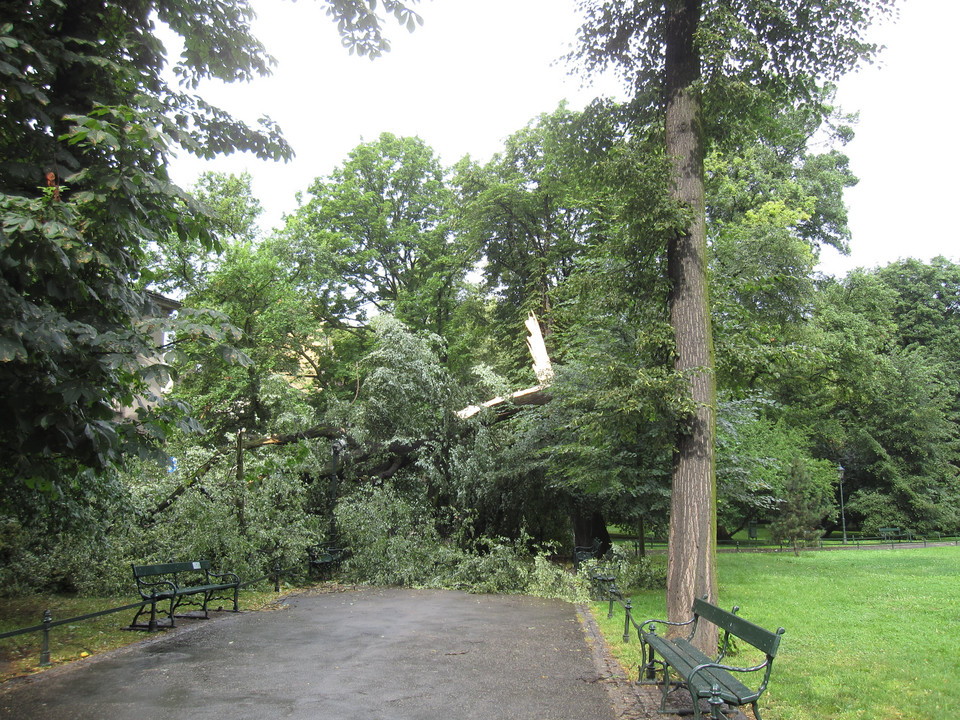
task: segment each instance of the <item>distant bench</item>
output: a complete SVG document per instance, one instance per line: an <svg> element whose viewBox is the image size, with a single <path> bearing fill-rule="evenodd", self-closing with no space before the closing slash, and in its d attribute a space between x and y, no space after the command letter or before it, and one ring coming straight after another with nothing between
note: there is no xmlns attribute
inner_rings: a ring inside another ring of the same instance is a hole
<svg viewBox="0 0 960 720"><path fill-rule="evenodd" d="M343 549L332 547L313 546L308 548L308 559L309 571L311 576L315 570L319 573L321 578L329 578L332 573L339 568L341 562L343 557Z"/></svg>
<svg viewBox="0 0 960 720"><path fill-rule="evenodd" d="M209 617L208 608L209 602L215 599L230 601L232 595L233 611L238 612L239 577L233 573L214 573L210 571L210 560L201 560L188 562L168 563L152 565L131 565L139 593L144 601L131 623L130 628L157 630L157 612L169 616L170 627L174 627L174 620L177 609L184 605L198 606L203 610L205 619ZM145 625L136 623L140 616L146 613L149 604L150 621Z"/></svg>
<svg viewBox="0 0 960 720"><path fill-rule="evenodd" d="M655 681L657 668L663 672L661 712L666 712L666 701L672 685L684 685L689 690L693 703L693 715L698 719L702 717L698 701L705 698L710 706L710 717L716 719L728 718L721 709L724 704L738 707L750 704L757 720L761 719L757 703L767 686L781 637L785 631L782 627L773 633L735 615L737 606L730 613L702 599L695 599L693 606L693 618L684 622L670 622L662 620L648 620L637 626L642 650L641 681ZM691 642L701 619L714 624L723 632L721 650L716 658L711 658L693 646ZM758 649L765 655L765 661L752 666L740 667L723 663L731 636ZM655 633L657 624L669 626L691 626L687 638L666 638ZM764 670L762 680L756 689L751 689L732 673L752 673ZM671 669L679 676L680 682L671 680Z"/></svg>
<svg viewBox="0 0 960 720"><path fill-rule="evenodd" d="M574 561L574 570L577 571L581 563L591 560L602 558L601 550L603 546L600 538L594 538L593 542L591 546L575 546L573 559Z"/></svg>
<svg viewBox="0 0 960 720"><path fill-rule="evenodd" d="M898 527L886 527L882 528L878 528L878 533L882 540L887 542L900 541L909 541L913 540L913 534L908 530L902 530Z"/></svg>

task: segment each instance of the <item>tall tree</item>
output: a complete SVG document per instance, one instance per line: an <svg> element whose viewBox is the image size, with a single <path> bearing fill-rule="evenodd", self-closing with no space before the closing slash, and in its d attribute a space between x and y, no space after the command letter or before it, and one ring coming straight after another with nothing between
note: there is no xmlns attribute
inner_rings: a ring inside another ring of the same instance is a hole
<svg viewBox="0 0 960 720"><path fill-rule="evenodd" d="M482 167L466 158L458 164L455 180L461 206L458 229L484 255L483 280L493 303L493 321L489 330L511 363L509 370L515 378L529 368L528 353L517 331L531 310L543 321L548 337L553 329L553 297L559 285L572 274L577 259L583 255L602 222L593 201L599 180L597 173L603 153L614 140L621 111L606 104L577 113L562 105L551 113L543 114L507 138L504 149Z"/></svg>
<svg viewBox="0 0 960 720"><path fill-rule="evenodd" d="M820 282L808 330L809 359L798 376L775 387L780 397L791 409L794 424L810 429L821 456L844 465L847 518L867 529L894 525L924 532L955 527L957 486L957 426L951 406L955 404L955 382L950 377L947 363L931 348L901 343L901 331L908 337L916 330L907 317L898 317L901 307L898 292L885 284L881 272L854 271L841 281L830 279ZM950 336L949 320L942 316L944 336ZM905 321L905 331L898 329L898 320Z"/></svg>
<svg viewBox="0 0 960 720"><path fill-rule="evenodd" d="M673 619L685 615L695 594L716 597L715 548L716 539L715 422L716 394L707 271L707 245L704 196L704 158L710 137L739 141L763 131L774 108L819 101L818 83L844 73L877 50L862 37L874 16L890 9L893 0L789 0L748 0L736 3L687 0L612 2L605 0L583 0L584 19L577 56L588 73L613 65L640 97L646 97L662 118L665 151L674 164L670 193L688 208L689 219L668 244L668 273L673 284L669 298L677 352L675 367L689 377L689 390L697 409L678 438L674 459L667 599L668 613ZM708 628L695 640L704 649L715 647L715 631Z"/></svg>
<svg viewBox="0 0 960 720"><path fill-rule="evenodd" d="M350 152L348 159L327 178L317 178L309 189L310 197L288 218L283 234L302 285L329 306L328 320L338 325L355 326L364 324L371 313L390 312L413 326L443 335L453 311L460 283L473 259L470 250L455 242L450 229L451 197L443 169L429 146L420 139L383 133L377 141L360 144Z"/></svg>

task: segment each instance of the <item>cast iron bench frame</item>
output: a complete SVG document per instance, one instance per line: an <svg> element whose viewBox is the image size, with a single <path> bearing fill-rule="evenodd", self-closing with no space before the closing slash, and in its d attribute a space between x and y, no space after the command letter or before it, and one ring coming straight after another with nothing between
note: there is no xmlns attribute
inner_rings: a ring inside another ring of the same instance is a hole
<svg viewBox="0 0 960 720"><path fill-rule="evenodd" d="M762 720L757 704L768 684L773 664L784 628L779 628L775 634L736 615L740 607L735 606L732 612L726 611L698 597L693 604L693 618L684 622L672 622L656 619L648 620L637 626L642 652L640 682L662 684L661 714L666 712L666 699L672 687L687 687L693 702L693 713L696 719L703 717L698 701L705 698L710 706L710 717L719 720L728 718L721 709L724 704L737 707L750 704L757 720ZM691 642L701 619L714 624L723 632L720 652L716 658L711 658L693 646ZM747 667L734 666L723 662L729 648L731 636L764 652L766 657L762 663ZM667 638L656 634L657 624L676 627L691 626L688 637ZM762 680L756 689L751 689L731 673L752 673L764 670ZM658 667L663 671L662 683L656 682L656 672ZM681 679L676 681L671 679L671 667Z"/></svg>
<svg viewBox="0 0 960 720"><path fill-rule="evenodd" d="M600 559L601 556L600 549L602 545L600 538L594 538L593 542L591 546L575 546L573 559L574 563L574 571L578 571L581 563L594 559Z"/></svg>
<svg viewBox="0 0 960 720"><path fill-rule="evenodd" d="M312 546L307 548L309 572L312 576L314 570L318 571L321 578L328 578L333 572L339 568L344 552L342 548L317 546Z"/></svg>
<svg viewBox="0 0 960 720"><path fill-rule="evenodd" d="M178 608L184 605L196 605L204 611L204 618L209 618L208 604L215 599L233 601L233 612L238 612L239 578L234 572L214 573L210 571L211 563L207 560L185 562L174 562L151 565L131 565L138 591L144 601L130 625L132 629L157 630L157 613L169 616L171 628L175 626L175 614ZM146 625L136 623L141 615L146 613L149 604L150 620ZM188 573L195 584L183 584L181 576ZM202 601L194 600L193 596L202 596ZM232 596L222 593L232 589ZM164 606L169 600L169 607ZM198 573L202 579L197 578Z"/></svg>

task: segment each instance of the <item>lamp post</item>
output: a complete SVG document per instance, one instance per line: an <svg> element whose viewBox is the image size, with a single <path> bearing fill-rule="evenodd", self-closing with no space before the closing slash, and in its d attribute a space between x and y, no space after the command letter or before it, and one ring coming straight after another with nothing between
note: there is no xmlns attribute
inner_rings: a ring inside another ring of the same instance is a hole
<svg viewBox="0 0 960 720"><path fill-rule="evenodd" d="M333 459L333 472L331 482L331 495L330 506L331 510L330 533L330 537L329 542L331 546L338 546L335 510L337 500L339 479L338 474L339 462L340 454L344 451L346 444L342 438L338 438L332 442L331 446Z"/></svg>
<svg viewBox="0 0 960 720"><path fill-rule="evenodd" d="M840 491L841 517L842 521L843 543L845 546L847 543L847 536L845 520L845 513L843 489L843 482L845 469L842 465L838 463L838 471Z"/></svg>

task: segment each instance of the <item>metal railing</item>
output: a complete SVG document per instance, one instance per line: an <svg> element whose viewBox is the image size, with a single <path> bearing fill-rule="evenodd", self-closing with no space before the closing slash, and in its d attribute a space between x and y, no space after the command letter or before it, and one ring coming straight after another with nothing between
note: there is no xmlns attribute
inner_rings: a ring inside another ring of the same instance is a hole
<svg viewBox="0 0 960 720"><path fill-rule="evenodd" d="M0 640L17 636L38 632L42 632L40 659L38 663L40 667L47 667L51 666L50 653L50 633L53 628L64 625L71 624L101 617L115 613L141 608L150 603L150 600L141 600L136 602L74 617L64 619L54 620L50 609L44 609L41 624L0 633ZM290 575L303 570L302 564L281 570L277 562L272 573L241 583L239 589L244 589L267 580L272 580L274 584L274 592L280 592L280 575Z"/></svg>
<svg viewBox="0 0 960 720"><path fill-rule="evenodd" d="M931 543L960 545L960 536L946 535L937 531L935 540L932 536L921 536L909 534L894 536L868 536L858 535L849 537L846 543L838 539L819 539L813 544L801 545L800 550L837 550L850 548L857 549L866 549L889 546L893 548L904 545L929 547ZM719 551L736 552L775 552L792 551L792 545L783 542L775 543L758 540L737 540L720 547Z"/></svg>
<svg viewBox="0 0 960 720"><path fill-rule="evenodd" d="M614 618L614 605L618 603L624 610L624 629L622 639L625 645L629 643L631 625L639 631L639 626L633 618L631 598L625 598L616 584L616 579L615 575L596 573L591 569L589 577L594 595L606 595L606 598L595 597L599 600L608 602L608 611L607 620Z"/></svg>
<svg viewBox="0 0 960 720"><path fill-rule="evenodd" d="M848 540L845 544L841 539L821 538L812 545L801 546L801 550L854 548L859 549L891 546L895 548L899 545L910 544L927 547L933 544L951 544L960 546L960 535L938 531L933 531L927 535L909 534L894 536L871 536L848 532ZM722 541L718 543L718 551L723 552L779 552L792 550L792 546L787 543L753 538ZM668 544L667 539L646 537L644 545L648 553L666 551ZM635 555L639 555L639 541L628 536L622 541L633 544Z"/></svg>

